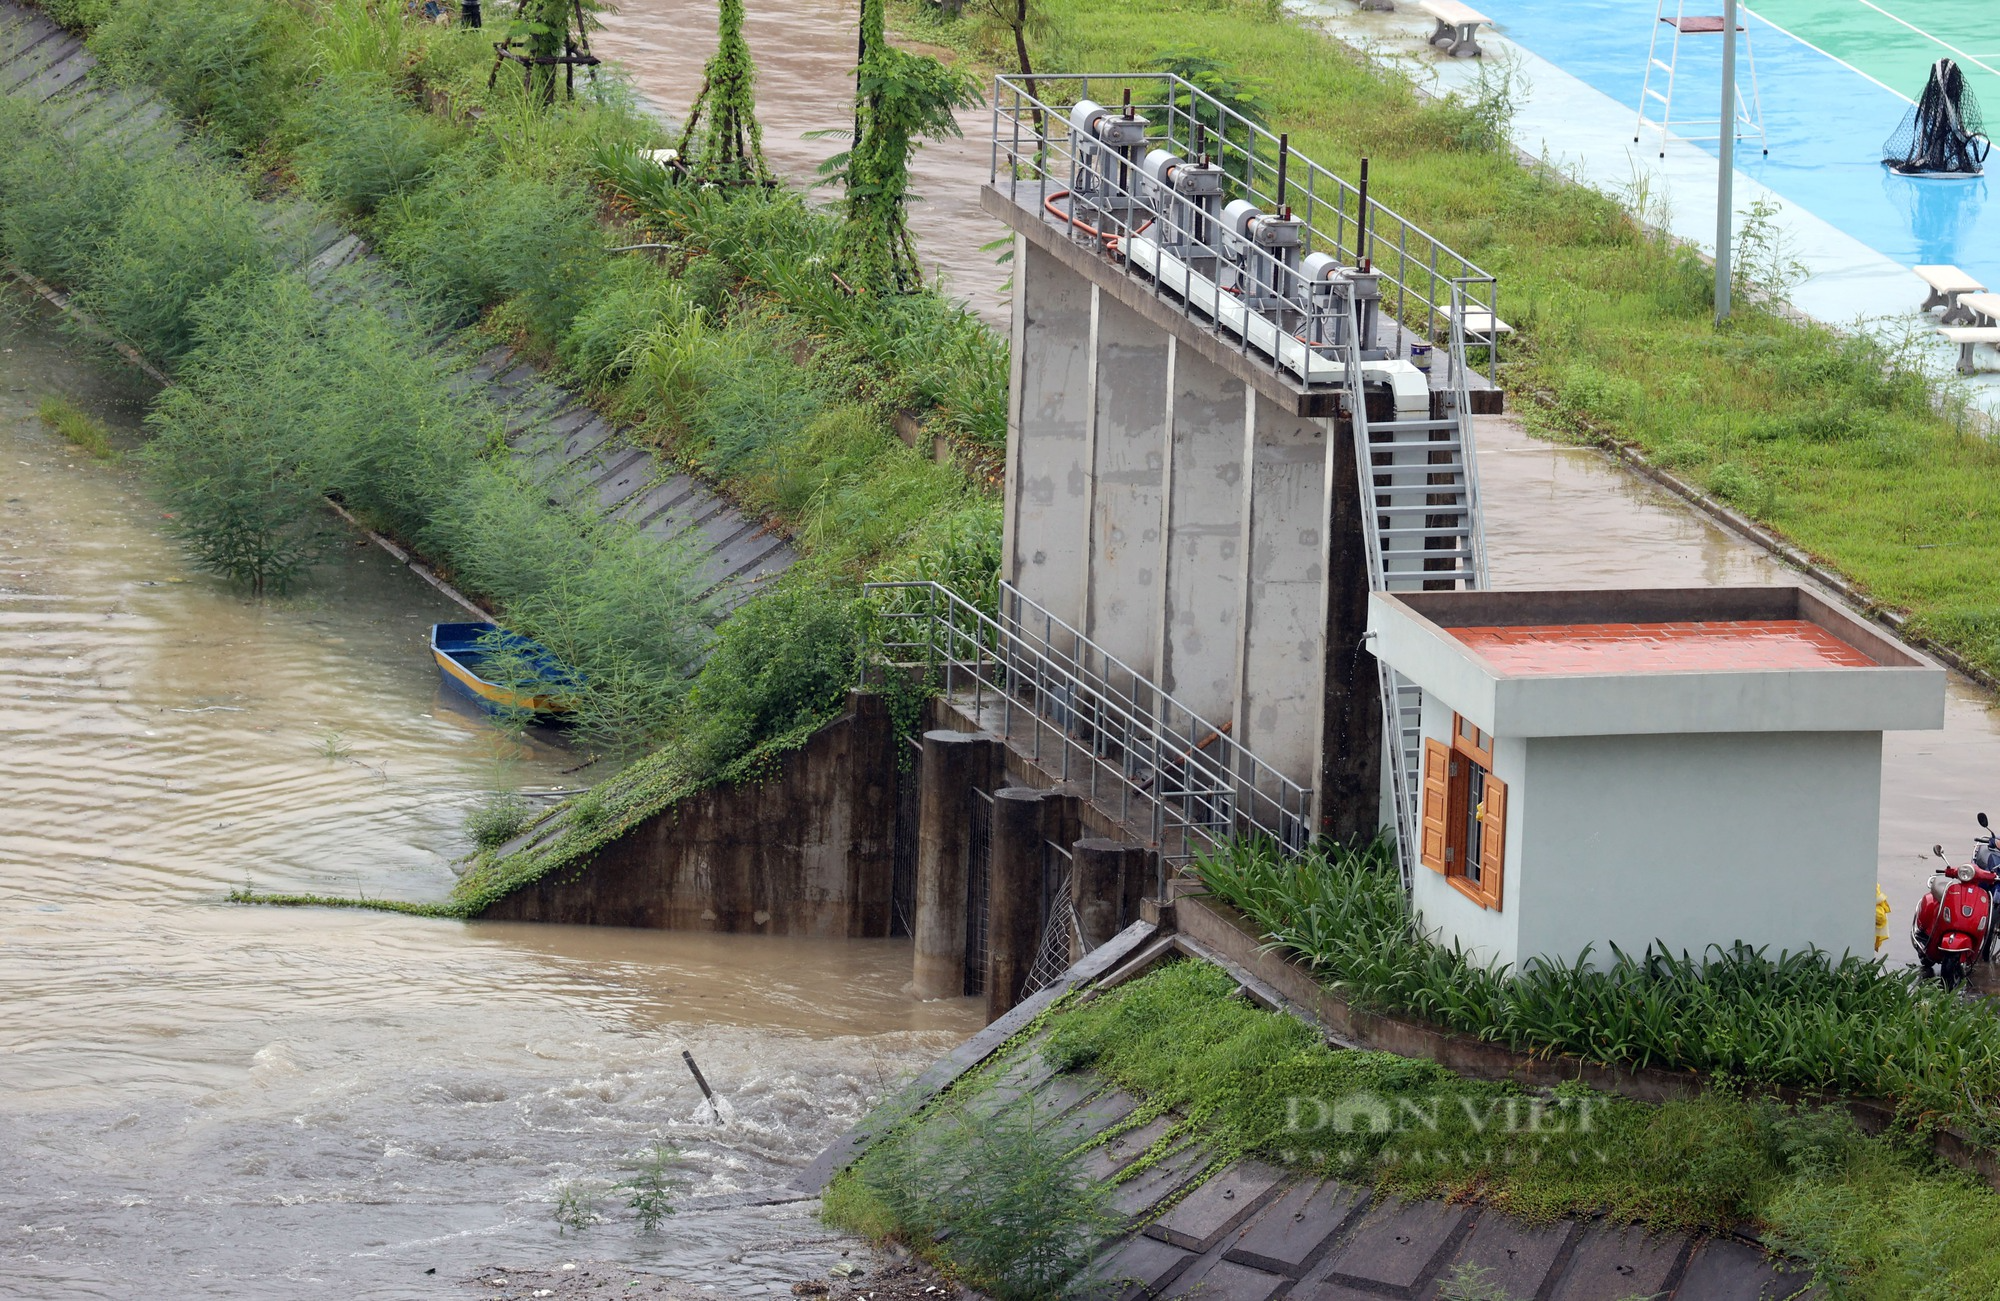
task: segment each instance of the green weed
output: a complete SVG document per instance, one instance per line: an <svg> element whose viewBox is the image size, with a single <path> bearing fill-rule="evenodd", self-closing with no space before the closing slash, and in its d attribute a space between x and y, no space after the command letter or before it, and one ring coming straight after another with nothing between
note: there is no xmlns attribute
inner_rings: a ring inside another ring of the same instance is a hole
<svg viewBox="0 0 2000 1301"><path fill-rule="evenodd" d="M628 1193L626 1205L633 1210L643 1233L652 1233L666 1217L676 1213L671 1199L687 1181L675 1174L683 1165L682 1154L667 1144L655 1144L637 1154L625 1164L632 1174L615 1185L613 1190Z"/></svg>
<svg viewBox="0 0 2000 1301"><path fill-rule="evenodd" d="M500 791L469 811L464 820L465 830L478 849L490 850L515 838L533 821L536 812L533 805L519 795Z"/></svg>
<svg viewBox="0 0 2000 1301"><path fill-rule="evenodd" d="M108 429L103 422L82 409L65 397L52 395L41 400L37 409L38 418L51 430L96 459L109 461L116 459L117 453L110 443Z"/></svg>
<svg viewBox="0 0 2000 1301"><path fill-rule="evenodd" d="M962 1277L998 1301L1042 1301L1084 1293L1089 1283L1086 1267L1100 1242L1111 1234L1118 1220L1108 1209L1108 1189L1087 1179L1058 1116L1026 1106L1004 1106L976 1096L956 1097L872 1147L829 1196L827 1214L833 1222L884 1236L892 1233L914 1247L945 1257Z"/></svg>

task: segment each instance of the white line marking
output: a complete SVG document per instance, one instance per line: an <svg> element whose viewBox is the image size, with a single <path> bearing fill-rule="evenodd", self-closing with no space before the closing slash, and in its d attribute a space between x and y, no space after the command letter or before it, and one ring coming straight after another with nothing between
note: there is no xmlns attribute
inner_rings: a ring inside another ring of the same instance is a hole
<svg viewBox="0 0 2000 1301"><path fill-rule="evenodd" d="M1756 18L1770 28L1861 77L1914 107L1915 100L1887 85L1863 70L1797 35L1760 14L1756 14L1746 5L1739 4L1739 10Z"/></svg>
<svg viewBox="0 0 2000 1301"><path fill-rule="evenodd" d="M1995 75L2000 75L2000 69L1982 62L1979 58L1968 53L1921 28L1905 20L1870 0L1857 0L1865 7L1877 12L1923 37L1958 55L1964 59Z"/></svg>

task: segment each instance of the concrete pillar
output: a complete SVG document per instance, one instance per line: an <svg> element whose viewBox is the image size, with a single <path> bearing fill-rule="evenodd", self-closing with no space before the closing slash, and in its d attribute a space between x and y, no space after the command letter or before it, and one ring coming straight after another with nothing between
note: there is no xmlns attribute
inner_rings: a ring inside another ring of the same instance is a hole
<svg viewBox="0 0 2000 1301"><path fill-rule="evenodd" d="M1140 900L1154 887L1153 854L1145 848L1102 837L1079 840L1072 846L1072 897L1084 954L1105 943L1138 917Z"/></svg>
<svg viewBox="0 0 2000 1301"><path fill-rule="evenodd" d="M973 793L988 784L997 740L985 734L932 729L924 734L923 745L915 912L913 980L916 995L923 999L963 997L965 990L967 867Z"/></svg>
<svg viewBox="0 0 2000 1301"><path fill-rule="evenodd" d="M1350 844L1372 839L1381 824L1382 778L1382 722L1377 662L1363 648L1369 589L1352 424L1344 419L1333 423L1334 448L1331 458L1330 564L1326 583L1325 684L1322 696L1318 831Z"/></svg>
<svg viewBox="0 0 2000 1301"><path fill-rule="evenodd" d="M1088 282L1019 238L1016 246L1011 403L1002 570L1025 594L1074 626L1082 627L1089 514L1088 508L1091 339L1096 292Z"/></svg>
<svg viewBox="0 0 2000 1301"><path fill-rule="evenodd" d="M1243 562L1241 547L1248 483L1244 470L1246 406L1245 385L1191 347L1177 347L1174 357L1170 449L1165 480L1166 516L1159 619L1158 679L1165 691L1215 725L1232 719L1236 701Z"/></svg>
<svg viewBox="0 0 2000 1301"><path fill-rule="evenodd" d="M846 766L847 798L846 895L850 902L846 934L854 938L888 936L892 922L896 799L896 749L899 739L884 696L872 691L856 690L849 692Z"/></svg>
<svg viewBox="0 0 2000 1301"><path fill-rule="evenodd" d="M1171 379L1170 335L1112 296L1100 293L1093 349L1089 555L1086 559L1086 636L1144 677L1156 677L1158 586L1162 561L1163 485Z"/></svg>
<svg viewBox="0 0 2000 1301"><path fill-rule="evenodd" d="M1023 987L1035 960L1044 926L1043 889L1047 820L1057 797L1037 788L1013 787L994 792L992 807L987 953L984 983L987 1021L993 1021L1019 1003Z"/></svg>
<svg viewBox="0 0 2000 1301"><path fill-rule="evenodd" d="M1295 416L1265 396L1255 395L1251 415L1245 602L1239 657L1240 681L1234 736L1241 744L1294 782L1309 787L1318 784L1318 743L1322 725L1326 606L1323 588L1328 534L1329 419Z"/></svg>

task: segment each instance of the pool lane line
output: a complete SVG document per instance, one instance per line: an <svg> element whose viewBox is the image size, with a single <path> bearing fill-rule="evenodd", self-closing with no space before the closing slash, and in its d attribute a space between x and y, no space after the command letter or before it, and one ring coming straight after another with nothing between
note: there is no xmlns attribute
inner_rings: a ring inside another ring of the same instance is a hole
<svg viewBox="0 0 2000 1301"><path fill-rule="evenodd" d="M1962 50L1923 28L1911 23L1870 0L1855 0L1859 4L1884 16L1924 38L1937 44L1988 72L2000 77L2000 69L1983 62L1976 56Z"/></svg>
<svg viewBox="0 0 2000 1301"><path fill-rule="evenodd" d="M1766 26L1866 80L1914 107L1916 102L1913 98L1891 87L1857 66L1787 29L1746 5L1738 4L1740 12L1755 18Z"/></svg>

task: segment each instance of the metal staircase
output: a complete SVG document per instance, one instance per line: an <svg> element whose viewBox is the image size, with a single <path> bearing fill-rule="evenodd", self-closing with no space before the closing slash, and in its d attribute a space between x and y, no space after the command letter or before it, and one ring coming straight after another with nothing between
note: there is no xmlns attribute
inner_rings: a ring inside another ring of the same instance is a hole
<svg viewBox="0 0 2000 1301"><path fill-rule="evenodd" d="M1365 377L1357 319L1345 333L1346 386L1355 442L1371 590L1391 592L1485 588L1488 580L1479 503L1462 312L1454 311L1449 350L1452 384L1447 397L1452 410L1443 417L1370 422L1362 396ZM1419 771L1421 760L1421 690L1379 661L1385 753L1396 813L1398 851L1405 888L1410 886L1417 852Z"/></svg>

